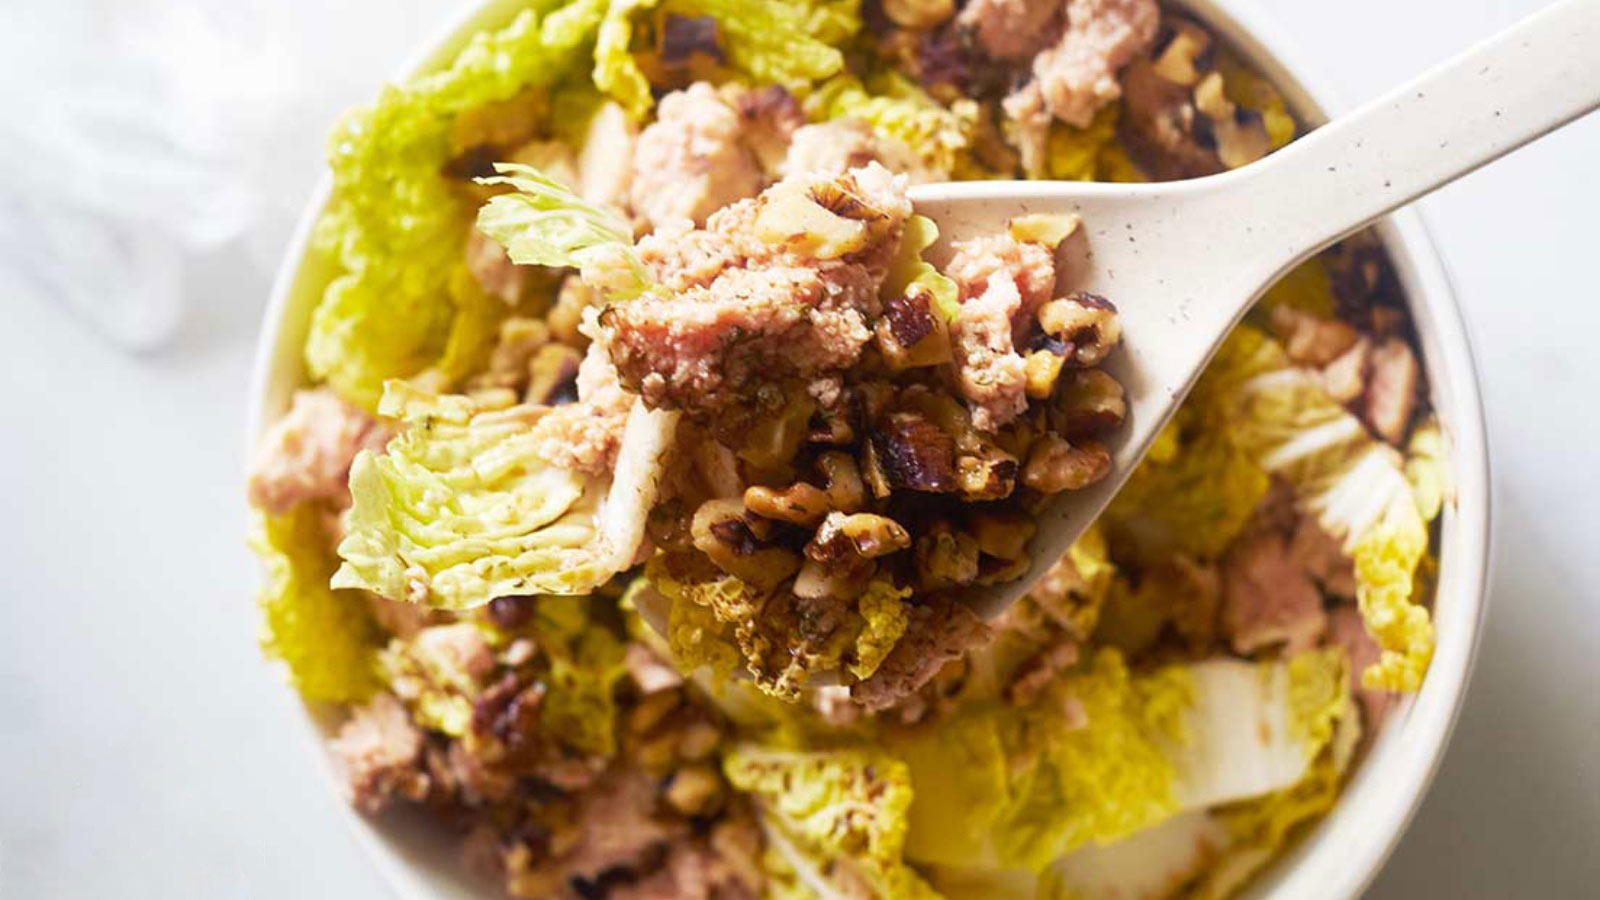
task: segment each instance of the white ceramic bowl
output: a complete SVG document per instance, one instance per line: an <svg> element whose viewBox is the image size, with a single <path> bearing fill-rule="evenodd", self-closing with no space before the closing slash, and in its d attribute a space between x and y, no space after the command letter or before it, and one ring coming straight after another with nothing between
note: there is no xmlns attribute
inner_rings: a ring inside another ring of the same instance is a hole
<svg viewBox="0 0 1600 900"><path fill-rule="evenodd" d="M1434 608L1438 647L1421 692L1399 705L1335 809L1252 886L1245 897L1305 900L1343 900L1357 896L1376 874L1399 839L1426 790L1450 736L1470 673L1484 615L1489 545L1490 484L1481 398L1468 340L1447 274L1417 213L1403 210L1378 227L1406 294L1418 330L1432 402L1449 438L1454 497L1444 510L1438 588ZM302 218L281 265L264 320L255 367L250 431L253 440L286 408L291 392L306 381L301 352L312 308L333 271L309 249L309 235L328 198L330 182L325 176ZM461 873L457 846L418 817L373 822L346 808L347 822L396 894L409 899L482 897L486 888ZM1328 93L1312 86L1291 61L1302 58L1252 0L1187 0L1183 4L1242 53L1280 88L1303 122L1325 122L1332 102ZM398 77L402 78L447 64L475 32L507 23L527 0L490 0L459 15ZM330 724L329 711L306 706L306 735L330 787L338 788L324 744Z"/></svg>

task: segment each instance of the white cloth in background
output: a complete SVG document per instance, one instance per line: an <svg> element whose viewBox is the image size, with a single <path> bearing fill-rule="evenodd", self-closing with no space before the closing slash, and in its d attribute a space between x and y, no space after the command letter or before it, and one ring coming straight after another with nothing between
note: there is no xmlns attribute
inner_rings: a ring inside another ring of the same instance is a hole
<svg viewBox="0 0 1600 900"><path fill-rule="evenodd" d="M243 240L255 265L271 266L321 166L324 138L341 109L368 98L455 4L444 0L7 0L6 27L0 30L0 157L0 292L67 306L108 339L130 350L155 350L173 336L184 314L184 268L210 251ZM260 298L211 298L205 302L261 302Z"/></svg>

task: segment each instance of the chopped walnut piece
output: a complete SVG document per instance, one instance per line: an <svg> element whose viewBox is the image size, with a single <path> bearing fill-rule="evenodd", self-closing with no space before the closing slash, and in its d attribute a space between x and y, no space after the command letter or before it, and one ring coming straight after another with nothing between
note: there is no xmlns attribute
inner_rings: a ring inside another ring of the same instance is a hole
<svg viewBox="0 0 1600 900"><path fill-rule="evenodd" d="M1023 469L1022 480L1029 487L1046 494L1058 493L1067 490L1079 490L1100 481L1110 474L1112 463L1109 450L1098 441L1088 440L1075 445L1055 434L1046 434L1033 444Z"/></svg>

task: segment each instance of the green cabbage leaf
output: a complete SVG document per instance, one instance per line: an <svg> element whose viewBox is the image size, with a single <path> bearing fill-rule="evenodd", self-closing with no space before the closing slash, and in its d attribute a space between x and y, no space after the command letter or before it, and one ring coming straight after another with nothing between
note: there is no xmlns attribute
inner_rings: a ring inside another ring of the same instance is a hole
<svg viewBox="0 0 1600 900"><path fill-rule="evenodd" d="M608 480L553 466L538 455L539 437L532 427L549 408L512 404L511 397L435 395L400 381L389 383L379 412L399 420L402 426L384 454L360 453L352 466L348 533L338 550L344 562L332 579L335 587L359 587L395 599L451 610L478 607L497 597L516 594L581 594L593 589L630 565L643 538L644 521L654 500L676 415L635 406L625 426L615 472Z"/></svg>
<svg viewBox="0 0 1600 900"><path fill-rule="evenodd" d="M813 751L779 750L747 745L737 748L724 758L723 769L732 786L752 796L760 809L769 844L777 853L772 868L778 896L860 897L852 888L867 887L872 897L884 900L934 900L940 896L904 860L908 808L912 802L911 779L904 763L878 752L859 749Z"/></svg>
<svg viewBox="0 0 1600 900"><path fill-rule="evenodd" d="M251 544L266 569L266 583L258 597L265 618L260 642L267 656L284 661L291 681L306 700L348 703L363 701L378 688L375 658L383 637L369 614L365 599L356 591L330 589L328 580L339 564L325 527L325 512L314 504L302 503L280 517L259 514Z"/></svg>
<svg viewBox="0 0 1600 900"><path fill-rule="evenodd" d="M452 127L460 114L513 97L530 86L548 86L580 67L598 17L587 14L595 0L578 0L564 8L549 0L539 0L505 28L476 36L448 68L383 90L375 104L347 113L330 140L329 158L333 179L332 195L314 234L315 245L342 268L313 312L305 353L311 375L328 381L341 396L370 410L376 407L386 379L409 377L439 360L455 320L468 307L450 282L459 271L474 204L441 173L453 154Z"/></svg>

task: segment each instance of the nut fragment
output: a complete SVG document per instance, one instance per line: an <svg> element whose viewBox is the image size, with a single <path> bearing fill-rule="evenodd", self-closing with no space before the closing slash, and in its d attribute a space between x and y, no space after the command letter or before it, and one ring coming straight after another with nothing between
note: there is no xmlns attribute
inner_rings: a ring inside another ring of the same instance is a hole
<svg viewBox="0 0 1600 900"><path fill-rule="evenodd" d="M820 560L809 558L805 560L791 588L795 596L805 600L819 600L828 599L844 601L854 600L864 593L877 569L876 564L869 560L845 554L839 559Z"/></svg>
<svg viewBox="0 0 1600 900"><path fill-rule="evenodd" d="M527 403L549 405L576 400L576 381L582 357L578 350L563 343L549 343L539 348L528 364L529 377L525 397Z"/></svg>
<svg viewBox="0 0 1600 900"><path fill-rule="evenodd" d="M921 585L925 590L970 584L977 578L979 571L979 545L970 534L952 529L949 523L941 520L934 523L926 534L918 538L915 551L916 566Z"/></svg>
<svg viewBox="0 0 1600 900"><path fill-rule="evenodd" d="M715 769L703 763L682 767L670 777L664 796L668 804L684 816L693 816L709 811L722 794L722 782Z"/></svg>
<svg viewBox="0 0 1600 900"><path fill-rule="evenodd" d="M852 551L859 557L872 559L910 547L911 539L907 531L895 521L884 516L870 513L847 514L830 512L805 550L810 559L824 561L844 558L846 551Z"/></svg>
<svg viewBox="0 0 1600 900"><path fill-rule="evenodd" d="M1061 379L1057 404L1052 417L1052 423L1060 433L1071 439L1103 433L1119 426L1125 418L1127 410L1124 389L1116 379L1101 369L1072 370Z"/></svg>
<svg viewBox="0 0 1600 900"><path fill-rule="evenodd" d="M1028 397L1035 399L1044 399L1050 396L1062 371L1065 360L1063 356L1048 349L1040 349L1029 354L1025 360L1025 391Z"/></svg>
<svg viewBox="0 0 1600 900"><path fill-rule="evenodd" d="M691 534L694 545L721 569L760 590L771 590L799 568L800 560L798 555L784 548L764 544L746 519L742 500L735 498L706 500L697 510L691 524Z"/></svg>
<svg viewBox="0 0 1600 900"><path fill-rule="evenodd" d="M981 551L990 556L1005 560L1017 560L1026 558L1026 545L1036 532L1036 523L1029 517L1020 514L995 511L986 511L973 516L972 521L973 532Z"/></svg>
<svg viewBox="0 0 1600 900"><path fill-rule="evenodd" d="M1046 334L1071 345L1071 360L1078 366L1090 366L1099 364L1121 340L1121 328L1115 306L1109 301L1097 295L1080 291L1068 297L1050 301L1039 308L1038 321Z"/></svg>
<svg viewBox="0 0 1600 900"><path fill-rule="evenodd" d="M996 446L981 448L978 452L961 456L957 461L957 472L961 492L966 499L978 501L1003 499L1011 495L1014 490L1019 467L1017 459Z"/></svg>
<svg viewBox="0 0 1600 900"><path fill-rule="evenodd" d="M911 285L903 295L884 301L883 313L876 323L875 332L878 348L891 368L897 371L946 363L953 359L947 319L933 307L933 295L925 286Z"/></svg>
<svg viewBox="0 0 1600 900"><path fill-rule="evenodd" d="M1067 490L1078 490L1100 481L1110 473L1112 462L1108 448L1096 441L1085 441L1076 447L1057 434L1046 434L1033 443L1021 479L1029 487L1046 494L1052 494Z"/></svg>
<svg viewBox="0 0 1600 900"><path fill-rule="evenodd" d="M803 526L814 526L821 522L830 509L829 497L823 491L805 482L797 482L781 491L762 486L753 486L746 489L743 495L744 506L748 511L760 516Z"/></svg>
<svg viewBox="0 0 1600 900"><path fill-rule="evenodd" d="M883 0L882 9L887 18L895 24L907 29L931 29L949 19L955 12L955 0Z"/></svg>
<svg viewBox="0 0 1600 900"><path fill-rule="evenodd" d="M848 513L858 512L865 503L865 489L860 472L854 459L847 454L839 451L828 451L819 455L816 465L824 480L824 490L832 509Z"/></svg>
<svg viewBox="0 0 1600 900"><path fill-rule="evenodd" d="M890 487L923 492L944 493L956 491L955 448L953 438L924 416L915 412L895 412L871 434L870 440Z"/></svg>
<svg viewBox="0 0 1600 900"><path fill-rule="evenodd" d="M754 224L756 238L765 243L784 246L796 254L824 259L835 259L865 248L869 239L868 223L849 216L850 208L836 209L828 208L841 198L814 196L814 189L822 186L798 178L781 181L765 194ZM844 193L843 198L854 198Z"/></svg>

